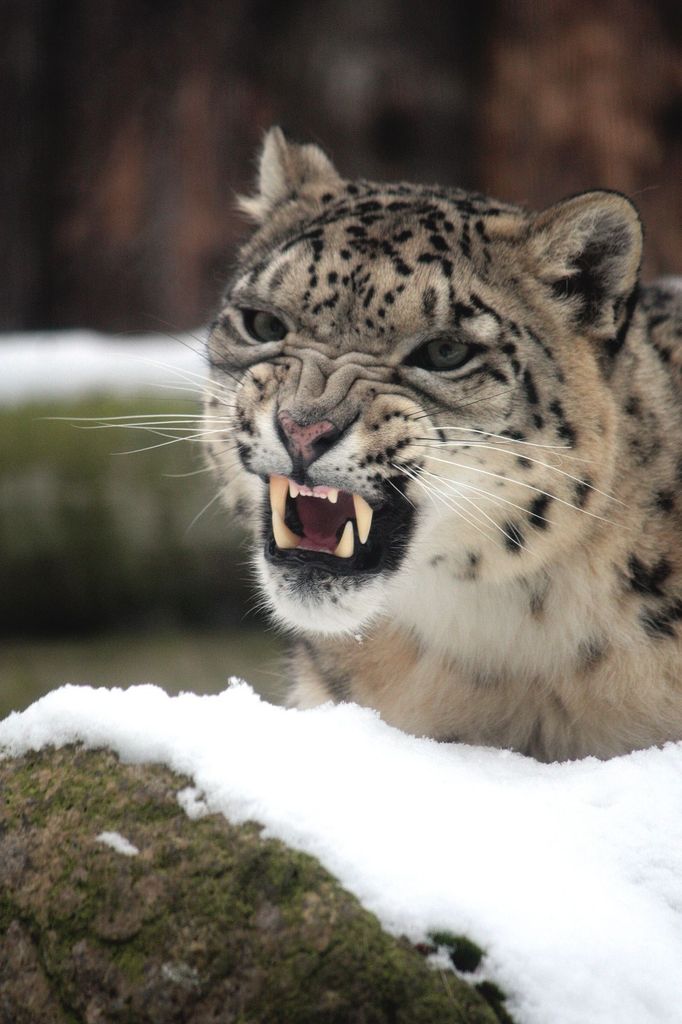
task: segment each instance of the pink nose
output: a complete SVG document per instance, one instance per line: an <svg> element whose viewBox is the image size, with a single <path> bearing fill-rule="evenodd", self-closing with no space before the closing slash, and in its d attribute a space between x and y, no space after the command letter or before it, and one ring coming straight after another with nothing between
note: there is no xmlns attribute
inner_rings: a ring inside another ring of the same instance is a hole
<svg viewBox="0 0 682 1024"><path fill-rule="evenodd" d="M294 420L288 411L282 409L277 418L283 440L293 460L308 466L324 452L329 448L340 432L331 421L325 420L305 425L301 424Z"/></svg>

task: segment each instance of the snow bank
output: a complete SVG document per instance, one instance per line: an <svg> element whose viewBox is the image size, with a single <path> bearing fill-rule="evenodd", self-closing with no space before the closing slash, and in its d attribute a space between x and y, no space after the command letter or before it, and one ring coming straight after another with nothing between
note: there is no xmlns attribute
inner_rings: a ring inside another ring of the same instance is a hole
<svg viewBox="0 0 682 1024"><path fill-rule="evenodd" d="M128 762L160 761L193 778L195 788L185 789L180 801L195 818L207 807L238 822L254 818L290 845L313 854L392 931L419 940L436 928L465 933L488 951L484 972L510 995L509 1007L520 1024L680 1024L682 999L682 744L670 745L603 762L592 760L546 766L510 752L439 744L409 737L386 725L372 712L351 705L329 706L301 713L263 703L247 685L235 682L222 695L170 697L157 687L141 686L124 691L65 686L0 723L0 747L10 754L80 740L90 747L109 746Z"/></svg>
<svg viewBox="0 0 682 1024"><path fill-rule="evenodd" d="M138 393L160 385L199 388L206 375L206 365L202 353L206 333L173 337L158 335L116 337L83 330L79 331L0 335L0 406L36 399L68 398L95 393Z"/></svg>

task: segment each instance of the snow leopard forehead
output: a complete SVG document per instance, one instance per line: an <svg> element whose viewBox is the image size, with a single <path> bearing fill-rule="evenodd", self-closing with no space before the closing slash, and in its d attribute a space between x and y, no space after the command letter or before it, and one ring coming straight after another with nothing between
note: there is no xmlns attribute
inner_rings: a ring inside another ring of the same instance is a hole
<svg viewBox="0 0 682 1024"><path fill-rule="evenodd" d="M513 239L523 232L527 217L520 209L501 204L480 194L403 184L335 180L320 186L316 193L293 199L267 222L240 255L241 268L228 286L231 301L271 306L274 311L290 315L310 336L324 342L332 339L340 352L356 348L359 337L364 351L378 353L393 348L400 338L414 338L461 321L483 318L479 329L490 331L491 307L476 291L513 274ZM509 249L509 259L495 265L491 251L496 242Z"/></svg>

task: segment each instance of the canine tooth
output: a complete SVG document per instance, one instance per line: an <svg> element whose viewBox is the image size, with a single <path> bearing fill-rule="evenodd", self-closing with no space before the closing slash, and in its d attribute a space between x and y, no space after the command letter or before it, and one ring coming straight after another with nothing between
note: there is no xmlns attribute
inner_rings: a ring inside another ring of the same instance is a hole
<svg viewBox="0 0 682 1024"><path fill-rule="evenodd" d="M273 508L272 515L272 525L274 537L278 548L283 549L290 549L298 547L301 539L288 528L280 514Z"/></svg>
<svg viewBox="0 0 682 1024"><path fill-rule="evenodd" d="M300 488L297 484L290 480L289 480L288 484L289 488L289 494L292 498L296 498L298 496Z"/></svg>
<svg viewBox="0 0 682 1024"><path fill-rule="evenodd" d="M270 491L270 502L273 515L276 511L283 522L285 511L286 498L288 489L288 479L282 476L274 475L270 477L269 485Z"/></svg>
<svg viewBox="0 0 682 1024"><path fill-rule="evenodd" d="M338 489L330 488L327 494L327 499L332 503L337 503L338 497Z"/></svg>
<svg viewBox="0 0 682 1024"><path fill-rule="evenodd" d="M340 540L334 552L337 557L348 558L352 556L354 552L354 538L352 522L348 520L345 526Z"/></svg>
<svg viewBox="0 0 682 1024"><path fill-rule="evenodd" d="M362 544L366 543L371 527L373 515L373 510L363 498L359 495L353 494L354 507L359 539Z"/></svg>

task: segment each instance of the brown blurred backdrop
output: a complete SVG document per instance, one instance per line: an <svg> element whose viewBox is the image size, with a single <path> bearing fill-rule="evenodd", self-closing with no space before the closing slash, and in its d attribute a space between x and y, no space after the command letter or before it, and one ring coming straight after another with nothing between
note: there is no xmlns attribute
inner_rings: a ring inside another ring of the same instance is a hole
<svg viewBox="0 0 682 1024"><path fill-rule="evenodd" d="M647 275L682 271L682 64L680 46L682 7L678 0L477 0L288 0L3 0L0 24L5 53L0 74L3 152L0 164L0 329L83 326L120 331L188 328L210 318L236 244L246 226L233 207L233 193L247 188L253 172L253 156L264 128L277 121L296 138L322 142L345 174L388 179L400 177L473 187L536 207L595 185L624 190L638 202L647 229Z"/></svg>

